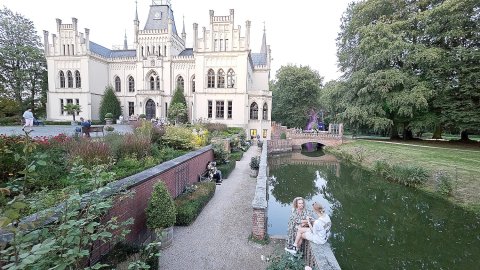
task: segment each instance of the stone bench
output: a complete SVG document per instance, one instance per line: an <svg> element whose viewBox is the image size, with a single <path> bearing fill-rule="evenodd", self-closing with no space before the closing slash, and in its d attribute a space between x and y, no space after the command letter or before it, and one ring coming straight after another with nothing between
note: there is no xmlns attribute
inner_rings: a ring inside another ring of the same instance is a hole
<svg viewBox="0 0 480 270"><path fill-rule="evenodd" d="M104 126L102 125L97 125L99 126L82 127L81 129L81 133L87 135L85 136L90 137L90 133L92 133L93 132L97 134L101 132L103 137L104 135Z"/></svg>

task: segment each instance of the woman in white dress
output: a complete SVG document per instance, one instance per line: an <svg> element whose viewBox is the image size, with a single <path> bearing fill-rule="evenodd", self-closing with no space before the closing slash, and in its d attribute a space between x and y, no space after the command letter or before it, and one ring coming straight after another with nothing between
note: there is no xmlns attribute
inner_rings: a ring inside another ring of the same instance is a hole
<svg viewBox="0 0 480 270"><path fill-rule="evenodd" d="M319 216L315 221L312 217L307 217L308 221L308 227L302 227L298 228L296 237L295 242L292 247L286 248L286 251L296 255L298 248L302 243L304 238L317 244L322 244L326 243L330 234L331 225L331 221L329 216L325 213L325 209L317 201L313 205L313 211Z"/></svg>

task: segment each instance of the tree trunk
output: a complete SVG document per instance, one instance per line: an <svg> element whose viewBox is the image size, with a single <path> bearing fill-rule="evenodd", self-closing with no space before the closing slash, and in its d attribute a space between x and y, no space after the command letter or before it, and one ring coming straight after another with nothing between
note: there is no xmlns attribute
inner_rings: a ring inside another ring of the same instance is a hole
<svg viewBox="0 0 480 270"><path fill-rule="evenodd" d="M468 136L468 134L467 130L462 130L461 133L461 141L464 141L465 142L470 140Z"/></svg>
<svg viewBox="0 0 480 270"><path fill-rule="evenodd" d="M400 139L400 137L398 133L397 124L394 123L391 128L390 133L390 139Z"/></svg>
<svg viewBox="0 0 480 270"><path fill-rule="evenodd" d="M440 124L436 126L434 132L432 136L432 139L442 139L442 137L443 129L441 125Z"/></svg>

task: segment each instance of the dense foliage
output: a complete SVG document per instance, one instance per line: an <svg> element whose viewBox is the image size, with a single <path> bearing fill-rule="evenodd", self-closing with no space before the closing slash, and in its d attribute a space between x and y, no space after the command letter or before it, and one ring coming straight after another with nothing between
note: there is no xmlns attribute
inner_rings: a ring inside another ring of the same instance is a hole
<svg viewBox="0 0 480 270"><path fill-rule="evenodd" d="M164 229L170 227L174 225L176 220L176 214L175 205L173 200L163 181L159 181L154 187L150 200L146 209L147 221L147 226L151 229Z"/></svg>
<svg viewBox="0 0 480 270"><path fill-rule="evenodd" d="M177 123L185 123L188 121L187 106L186 99L184 95L183 88L182 88L178 86L175 91L171 101L169 110L168 111L168 116L170 120L171 121Z"/></svg>
<svg viewBox="0 0 480 270"><path fill-rule="evenodd" d="M364 127L379 131L388 131L392 138L398 137L398 130L402 131L405 138L410 138L414 132L435 131L434 137L439 138L443 129L448 128L451 132L473 130L480 125L480 81L480 55L478 51L480 23L479 9L480 5L478 1L470 0L461 1L443 0L409 1L386 0L369 0L352 3L342 17L342 24L338 39L338 51L339 65L344 74L340 81L329 83L322 93L321 102L328 107L331 113L355 129Z"/></svg>
<svg viewBox="0 0 480 270"><path fill-rule="evenodd" d="M44 114L46 101L47 81L46 60L41 46L40 39L36 32L33 22L19 14L12 11L5 7L0 12L0 95L1 103L8 102L10 105L6 112L7 116L13 113L20 115L27 107L31 107L35 115ZM0 110L6 111L6 107ZM37 107L40 111L34 111Z"/></svg>
<svg viewBox="0 0 480 270"><path fill-rule="evenodd" d="M208 203L215 193L216 185L214 182L202 182L189 187L183 194L179 196L175 199L176 211L177 218L176 221L176 225L183 226L187 226L191 224L196 218L200 213L206 204Z"/></svg>
<svg viewBox="0 0 480 270"><path fill-rule="evenodd" d="M113 115L113 119L118 119L122 112L120 104L120 102L115 94L113 87L109 86L108 85L105 89L100 105L99 114L99 118L102 122L105 120L105 116L107 113L111 113Z"/></svg>
<svg viewBox="0 0 480 270"><path fill-rule="evenodd" d="M289 65L290 66L282 66L277 72L275 81L273 85L272 100L273 105L272 112L272 120L279 122L289 127L300 127L302 128L306 126L308 117L310 112L319 110L319 97L323 79L316 71L307 66L302 66L298 67Z"/></svg>

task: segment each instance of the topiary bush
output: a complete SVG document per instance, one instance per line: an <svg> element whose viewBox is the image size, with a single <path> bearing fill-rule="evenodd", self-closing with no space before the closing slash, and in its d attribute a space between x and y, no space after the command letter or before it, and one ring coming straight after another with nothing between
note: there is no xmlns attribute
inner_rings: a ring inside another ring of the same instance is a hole
<svg viewBox="0 0 480 270"><path fill-rule="evenodd" d="M189 128L178 126L167 126L165 132L165 133L162 137L162 143L167 146L177 149L190 150L194 148L195 136Z"/></svg>
<svg viewBox="0 0 480 270"><path fill-rule="evenodd" d="M187 226L191 224L197 217L200 213L204 207L210 200L213 196L215 192L216 186L215 182L203 182L195 184L194 191L189 192L181 195L176 198L175 201L177 219L175 224L179 226Z"/></svg>
<svg viewBox="0 0 480 270"><path fill-rule="evenodd" d="M146 209L147 221L147 227L154 230L157 229L164 229L170 227L174 225L176 221L176 211L174 202L170 194L165 185L161 180L155 185L150 199L148 205Z"/></svg>
<svg viewBox="0 0 480 270"><path fill-rule="evenodd" d="M260 156L254 156L256 157L251 157L251 160L249 164L251 169L253 170L257 170L259 169L260 161Z"/></svg>
<svg viewBox="0 0 480 270"><path fill-rule="evenodd" d="M104 122L107 113L111 113L112 115L112 119L118 119L119 117L122 113L120 102L115 94L113 87L109 86L108 85L105 89L100 105L99 113L99 117L101 122Z"/></svg>
<svg viewBox="0 0 480 270"><path fill-rule="evenodd" d="M242 151L235 151L237 152L233 152L230 154L230 158L231 160L240 161L243 156L244 152Z"/></svg>
<svg viewBox="0 0 480 270"><path fill-rule="evenodd" d="M282 132L280 136L280 139L286 139L287 138L286 133Z"/></svg>

